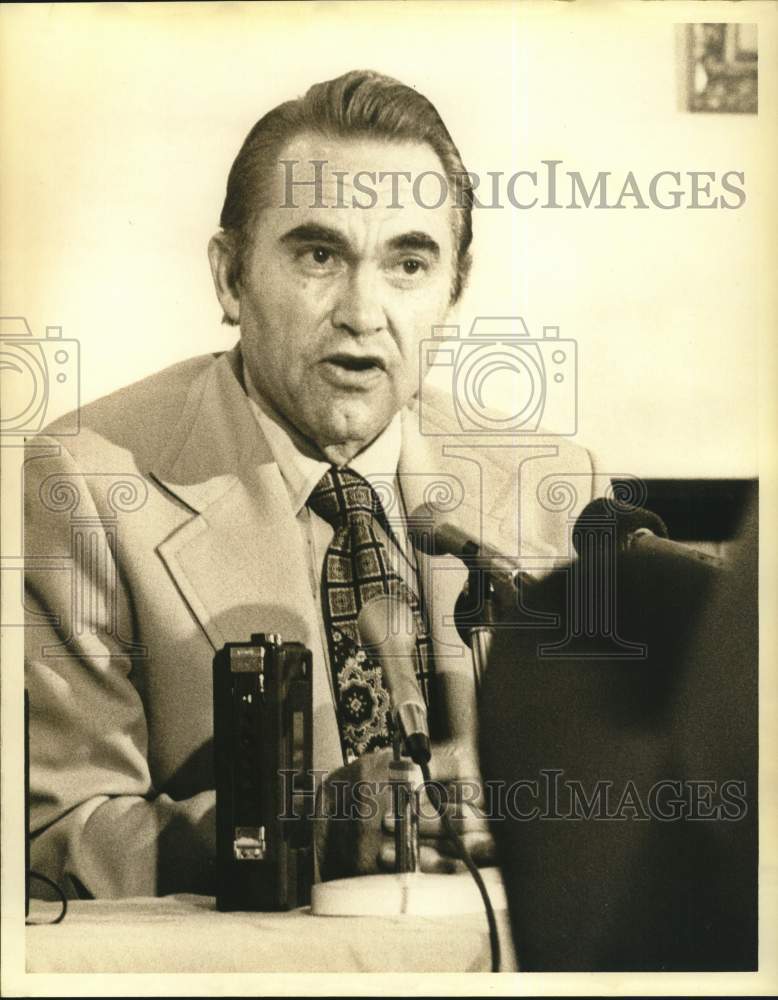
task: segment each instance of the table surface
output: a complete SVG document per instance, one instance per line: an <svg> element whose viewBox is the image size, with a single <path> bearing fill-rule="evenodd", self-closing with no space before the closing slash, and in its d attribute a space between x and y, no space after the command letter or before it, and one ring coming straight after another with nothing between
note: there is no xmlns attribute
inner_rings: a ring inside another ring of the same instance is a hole
<svg viewBox="0 0 778 1000"><path fill-rule="evenodd" d="M308 907L282 913L219 913L211 896L177 895L168 897L115 900L70 901L63 923L26 927L26 970L31 973L182 972L489 972L490 958L487 922L484 912L464 916L314 917ZM496 913L503 957L501 971L516 971L507 913L504 911ZM60 904L32 900L29 919L37 921L55 918Z"/></svg>

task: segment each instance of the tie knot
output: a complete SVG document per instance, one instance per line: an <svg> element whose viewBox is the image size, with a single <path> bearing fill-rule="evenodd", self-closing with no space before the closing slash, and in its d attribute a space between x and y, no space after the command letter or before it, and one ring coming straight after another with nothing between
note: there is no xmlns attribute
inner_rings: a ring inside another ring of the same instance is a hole
<svg viewBox="0 0 778 1000"><path fill-rule="evenodd" d="M307 506L334 527L345 524L354 517L361 515L383 519L383 510L379 497L369 482L349 468L338 469L333 466L324 475L308 497Z"/></svg>

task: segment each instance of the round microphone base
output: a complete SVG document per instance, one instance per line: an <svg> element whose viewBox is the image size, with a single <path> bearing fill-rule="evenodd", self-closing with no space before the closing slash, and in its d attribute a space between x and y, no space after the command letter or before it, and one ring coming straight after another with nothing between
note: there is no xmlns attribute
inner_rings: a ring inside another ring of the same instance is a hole
<svg viewBox="0 0 778 1000"><path fill-rule="evenodd" d="M469 872L450 874L430 874L418 872L399 874L379 874L335 880L314 885L312 889L311 914L322 916L451 916L482 912L484 904L477 886ZM507 909L507 899L499 868L494 867L479 869L495 911Z"/></svg>

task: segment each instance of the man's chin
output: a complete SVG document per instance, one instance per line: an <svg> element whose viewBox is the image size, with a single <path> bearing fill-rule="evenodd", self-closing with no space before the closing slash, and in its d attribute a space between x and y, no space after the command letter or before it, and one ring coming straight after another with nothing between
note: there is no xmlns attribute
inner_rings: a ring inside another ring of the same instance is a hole
<svg viewBox="0 0 778 1000"><path fill-rule="evenodd" d="M356 455L371 443L387 427L396 411L387 407L383 408L351 405L346 409L331 413L325 426L316 434L315 439L323 452L329 457L333 454L348 453L349 457Z"/></svg>

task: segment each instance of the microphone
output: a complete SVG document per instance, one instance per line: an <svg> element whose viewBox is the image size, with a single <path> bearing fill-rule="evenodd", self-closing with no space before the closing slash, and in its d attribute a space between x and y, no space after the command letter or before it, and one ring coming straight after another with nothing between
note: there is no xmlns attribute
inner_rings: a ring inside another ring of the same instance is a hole
<svg viewBox="0 0 778 1000"><path fill-rule="evenodd" d="M426 555L455 555L470 569L486 570L495 584L515 588L517 579L525 574L517 560L502 554L487 544L476 541L468 532L445 520L444 516L424 503L415 509L408 521L408 534L414 546Z"/></svg>
<svg viewBox="0 0 778 1000"><path fill-rule="evenodd" d="M417 765L422 766L429 762L431 755L427 708L417 682L413 664L416 653L416 639L414 631L403 628L404 624L413 620L410 605L392 595L382 595L368 601L359 612L357 626L363 645L369 648L381 664L383 675L391 697L394 720L402 732L408 754Z"/></svg>
<svg viewBox="0 0 778 1000"><path fill-rule="evenodd" d="M573 529L573 544L578 555L582 554L582 538L598 527L615 523L617 551L621 554L633 550L648 554L692 560L723 568L725 564L723 559L670 539L667 527L660 516L649 510L613 499L598 497L589 502L580 513ZM409 518L408 533L414 545L427 555L455 555L470 569L486 569L495 584L517 588L519 580L532 581L532 575L520 567L517 560L502 554L487 544L478 542L464 530L449 522L427 505L420 505Z"/></svg>
<svg viewBox="0 0 778 1000"><path fill-rule="evenodd" d="M496 620L505 614L520 612L522 622L529 627L539 627L549 623L549 616L532 610L525 605L523 588L533 589L547 572L536 573L521 564L519 558L505 555L486 543L477 541L470 533L445 519L446 515L423 503L415 509L408 522L408 534L415 547L427 555L454 555L462 561L469 571L468 581L455 605L454 620L460 638L472 651L474 679L477 694L487 666Z"/></svg>
<svg viewBox="0 0 778 1000"><path fill-rule="evenodd" d="M705 563L715 568L724 568L726 564L723 559L670 539L667 528L661 517L652 511L616 500L599 497L589 502L579 515L573 530L573 544L580 558L589 552L583 538L594 535L598 527L615 524L617 553L638 552L645 555Z"/></svg>

